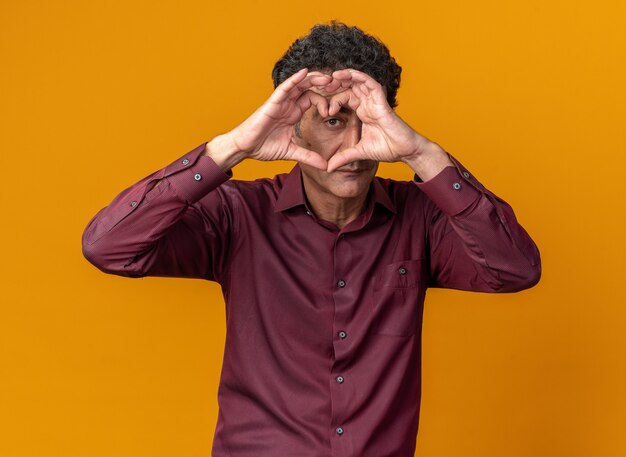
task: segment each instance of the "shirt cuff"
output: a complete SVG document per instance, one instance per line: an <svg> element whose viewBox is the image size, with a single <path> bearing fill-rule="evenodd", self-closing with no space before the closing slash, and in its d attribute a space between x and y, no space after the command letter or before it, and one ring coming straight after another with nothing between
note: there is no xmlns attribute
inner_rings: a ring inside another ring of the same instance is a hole
<svg viewBox="0 0 626 457"><path fill-rule="evenodd" d="M415 185L421 190L446 214L452 216L459 214L466 209L480 197L481 193L478 187L479 183L475 183L471 180L471 176L464 168L462 172L459 168L460 164L453 159L454 166L449 166L445 168L438 174L424 183L416 176L414 180Z"/></svg>
<svg viewBox="0 0 626 457"><path fill-rule="evenodd" d="M178 195L190 204L195 203L211 191L232 177L232 173L230 170L226 173L216 164L212 158L203 154L205 150L206 142L200 145L171 164L165 170L165 178L175 190Z"/></svg>

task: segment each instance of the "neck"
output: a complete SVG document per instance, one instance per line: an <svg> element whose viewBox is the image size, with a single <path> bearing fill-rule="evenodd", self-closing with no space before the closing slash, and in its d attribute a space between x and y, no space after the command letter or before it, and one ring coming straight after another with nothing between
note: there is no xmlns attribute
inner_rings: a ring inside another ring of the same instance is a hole
<svg viewBox="0 0 626 457"><path fill-rule="evenodd" d="M341 229L357 218L365 209L368 192L352 197L339 197L335 195L324 191L312 181L310 181L303 173L303 185L306 198L309 204L310 209L314 212L317 218L327 221L332 223Z"/></svg>

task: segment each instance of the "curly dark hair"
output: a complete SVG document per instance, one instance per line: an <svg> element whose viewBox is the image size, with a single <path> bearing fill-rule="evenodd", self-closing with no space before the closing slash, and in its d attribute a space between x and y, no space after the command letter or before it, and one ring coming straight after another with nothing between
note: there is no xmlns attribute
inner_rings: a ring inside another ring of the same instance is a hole
<svg viewBox="0 0 626 457"><path fill-rule="evenodd" d="M390 54L388 49L379 39L367 34L357 27L344 24L333 20L330 24L318 24L313 26L308 35L298 38L275 65L272 72L272 76L275 88L281 83L301 69L307 68L311 71L333 71L348 68L359 70L369 75L386 88L388 104L393 108L397 106L396 94L400 84L401 68Z"/></svg>

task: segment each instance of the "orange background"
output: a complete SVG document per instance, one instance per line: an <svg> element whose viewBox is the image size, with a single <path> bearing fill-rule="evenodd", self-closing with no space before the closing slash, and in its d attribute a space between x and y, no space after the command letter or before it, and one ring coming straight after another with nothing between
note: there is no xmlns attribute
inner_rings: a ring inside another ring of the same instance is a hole
<svg viewBox="0 0 626 457"><path fill-rule="evenodd" d="M270 69L291 42L316 23L338 18L382 38L404 69L397 112L415 128L453 154L488 187L512 205L519 219L541 248L544 274L538 287L512 296L430 290L425 309L423 403L416 456L425 457L502 457L567 456L620 457L626 455L626 314L624 225L625 213L626 6L622 0L566 1L527 0L306 2L98 1L4 1L0 10L0 33L2 58L0 116L2 239L0 333L0 456L209 457L217 414L217 391L225 332L224 306L217 284L183 279L126 279L102 274L81 257L80 237L87 221L122 189L246 118L272 92ZM249 162L235 167L236 178L247 179L289 170L293 164ZM396 164L382 166L379 175L410 179L409 168Z"/></svg>

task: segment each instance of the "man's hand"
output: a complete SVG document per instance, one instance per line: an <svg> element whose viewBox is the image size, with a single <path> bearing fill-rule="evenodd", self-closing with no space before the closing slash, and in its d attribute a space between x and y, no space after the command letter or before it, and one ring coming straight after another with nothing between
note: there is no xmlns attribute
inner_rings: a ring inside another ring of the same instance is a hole
<svg viewBox="0 0 626 457"><path fill-rule="evenodd" d="M317 153L301 147L294 142L294 126L301 118L304 112L314 105L322 116L328 116L328 99L308 89L318 87L332 93L340 87L341 82L318 72L309 74L307 69L302 69L280 84L266 102L241 124L231 131L215 138L207 145L207 153L224 169L229 169L244 158L253 158L259 160L293 160L305 163L324 170L327 168L327 162Z"/></svg>
<svg viewBox="0 0 626 457"><path fill-rule="evenodd" d="M415 131L398 116L389 105L382 86L367 74L351 69L335 71L332 75L334 81L340 81L342 89L347 89L331 97L328 115L333 116L344 106L350 107L362 122L361 140L354 146L336 153L329 159L327 170L330 172L350 162L366 159L385 162L393 162L402 161L408 164L424 181L434 176L445 167L452 164L447 155L440 147Z"/></svg>
<svg viewBox="0 0 626 457"><path fill-rule="evenodd" d="M246 158L261 160L294 160L330 172L350 162L366 159L387 162L404 161L425 181L434 176L445 167L452 164L444 150L415 131L400 118L389 105L382 86L367 74L351 69L335 71L331 76L302 69L278 86L268 100L240 125L226 134L217 136L207 144L206 152L222 169L227 170ZM361 139L355 146L338 152L327 161L316 152L299 146L294 140L294 127L308 109L314 106L322 117L335 115L344 105L350 107L362 122Z"/></svg>

